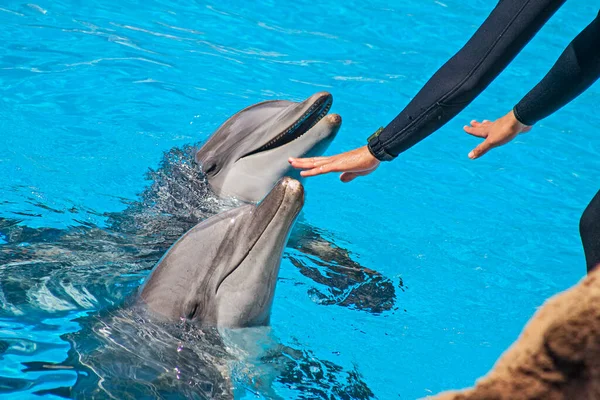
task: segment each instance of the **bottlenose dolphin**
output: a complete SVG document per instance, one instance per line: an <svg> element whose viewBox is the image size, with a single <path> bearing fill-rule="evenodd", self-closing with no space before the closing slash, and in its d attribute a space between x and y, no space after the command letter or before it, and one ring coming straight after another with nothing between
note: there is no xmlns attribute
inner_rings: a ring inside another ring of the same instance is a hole
<svg viewBox="0 0 600 400"><path fill-rule="evenodd" d="M259 205L245 205L218 214L198 224L177 241L159 262L145 283L139 295L140 302L154 315L171 322L179 322L182 318L206 325L234 328L261 326L268 324L283 251L293 225L304 203L304 189L298 181L286 177L280 180Z"/></svg>
<svg viewBox="0 0 600 400"><path fill-rule="evenodd" d="M243 205L208 218L185 233L169 250L158 263L138 292L134 292L125 307L117 305L78 320L83 330L61 336L72 344L67 359L61 363L27 362L24 371L37 375L60 371L77 372L77 379L73 386L37 391L38 395L49 394L72 398L159 398L172 397L229 399L245 396L249 390L255 396L259 393L269 399L281 399L274 387L275 382L306 397L331 391L348 398L366 399L374 397L356 370L348 371L328 361L320 361L308 352L280 344L268 327L275 288L284 247L294 223L304 203L304 189L298 181L287 177L281 179L260 204ZM24 385L38 385L38 380L22 380L17 383ZM50 248L55 257L70 256Z"/></svg>
<svg viewBox="0 0 600 400"><path fill-rule="evenodd" d="M149 171L147 178L153 183L140 195L140 200L133 203L123 212L112 214L108 224L117 231L145 237L159 237L159 241L169 246L195 224L209 216L244 203L262 199L280 178L287 175L302 180L287 162L289 156L317 156L323 153L336 135L341 125L341 117L336 114L328 114L334 98L328 92L319 92L300 102L277 100L258 103L236 113L219 127L205 143L174 148L166 152L158 169ZM395 301L395 288L391 281L377 272L363 267L353 260L349 252L327 239L328 233L311 226L300 216L287 247L300 251L285 253L303 275L323 286L309 289L312 298L324 305L336 304L377 313L392 309ZM159 248L154 252L163 254L166 249Z"/></svg>
<svg viewBox="0 0 600 400"><path fill-rule="evenodd" d="M113 281L142 279L176 240L197 223L222 211L266 195L279 179L287 174L293 175L287 160L287 156L320 155L338 132L342 119L336 114L326 115L333 101L330 93L316 93L302 102L270 101L257 104L240 111L221 125L204 145L198 144L175 147L165 152L158 168L149 170L147 177L150 183L124 211L100 214L92 210L92 214L107 217L105 227L86 223L68 229L30 228L17 219L0 219L0 242L7 242L0 249L0 263L11 263L11 269L0 269L0 301L4 301L17 312L27 313L29 306L47 304L49 309L60 303L62 309L86 309L121 302L127 290ZM354 261L350 252L333 242L329 233L310 225L300 217L289 239L285 256L313 283L306 288L312 300L324 305L337 305L378 313L391 310L395 302L395 286L390 279ZM237 193L226 193L231 185L240 185ZM29 263L35 263L37 268L28 268ZM32 205L40 199L31 198ZM32 279L19 279L22 275Z"/></svg>
<svg viewBox="0 0 600 400"><path fill-rule="evenodd" d="M341 125L341 117L337 114L326 115L332 106L333 97L328 92L319 92L300 103L281 100L266 101L250 106L235 114L219 127L195 155L196 160L205 174L212 189L218 196L231 196L247 202L256 202L261 200L281 177L292 174L292 169L288 162L288 157L301 157L319 155L325 151L337 133Z"/></svg>
<svg viewBox="0 0 600 400"><path fill-rule="evenodd" d="M245 326L267 324L271 303L235 309L214 295L210 302L197 302L198 309L183 309L194 323L192 330L137 312L141 306L155 317L161 316L139 297L132 307L120 307L170 246L196 223L240 204L237 200L230 201L230 195L251 203L251 198L219 190L219 178L211 179L196 162L197 147L185 146L166 152L160 168L149 172L150 186L121 213L106 213L106 227L85 223L68 229L32 228L23 225L20 220L0 219L0 295L0 317L37 321L77 310L103 310L79 319L83 329L63 336L72 346L66 361L56 364L45 361L27 363L25 372L34 377L25 385L35 385L35 377L55 374L61 368L78 373L77 384L39 392L77 398L103 397L126 398L183 396L193 398L229 398L230 384L219 362L227 357L219 335L212 335L210 326L199 329L196 325ZM322 304L337 304L377 313L392 309L395 299L394 285L389 279L356 263L347 251L324 238L325 233L302 223L291 246L286 254L305 276L315 281L318 287L309 287L310 294ZM275 362L284 368L277 371L279 384L304 396L310 393L316 397L331 392L350 398L372 398L372 394L356 370L349 371L338 365L317 359L310 350L281 347L256 360L258 367ZM223 168L228 182L239 180L241 165L259 172L271 166L257 162L268 153L284 168L263 180L274 185L280 174L287 174L287 157L277 149L297 149L288 155L317 155L329 142L339 127L339 116L325 116L310 129L311 122L282 133L305 132L291 142L283 143L280 131L274 147L252 149L260 151L239 158ZM231 285L247 281L236 279L236 271L246 271L237 267L218 287L222 294ZM273 298L267 286L259 286L253 293L263 293L265 301ZM305 154L294 146L315 137ZM213 148L212 159L220 160L220 153ZM268 131L256 141L267 139ZM161 318L171 321L168 315Z"/></svg>

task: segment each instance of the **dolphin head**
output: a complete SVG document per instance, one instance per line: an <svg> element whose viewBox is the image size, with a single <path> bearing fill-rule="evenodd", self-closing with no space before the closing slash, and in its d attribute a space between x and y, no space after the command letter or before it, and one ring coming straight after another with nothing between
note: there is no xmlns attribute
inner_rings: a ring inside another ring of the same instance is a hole
<svg viewBox="0 0 600 400"><path fill-rule="evenodd" d="M196 154L196 159L213 190L220 196L232 196L244 201L255 202L265 197L274 184L282 177L290 174L291 168L288 162L289 157L308 157L322 154L336 135L341 125L341 117L336 114L327 115L333 100L331 93L319 92L300 103L280 100L262 102L249 107L237 113L220 126Z"/></svg>
<svg viewBox="0 0 600 400"><path fill-rule="evenodd" d="M198 224L178 240L158 263L141 289L140 299L154 316L170 321L191 320L201 325L214 325L231 328L268 325L283 250L294 222L304 203L304 189L298 181L287 177L281 179L259 205L250 204L218 214Z"/></svg>

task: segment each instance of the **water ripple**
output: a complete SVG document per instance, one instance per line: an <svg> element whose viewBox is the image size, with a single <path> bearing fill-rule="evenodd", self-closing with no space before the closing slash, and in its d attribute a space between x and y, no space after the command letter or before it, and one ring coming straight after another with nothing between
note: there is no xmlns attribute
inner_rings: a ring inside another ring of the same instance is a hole
<svg viewBox="0 0 600 400"><path fill-rule="evenodd" d="M161 62L140 57L124 57L122 58L102 58L84 62L79 62L71 64L64 64L65 66L70 67L74 67L84 65L94 65L102 62L111 61L129 61L131 60L144 62L163 66L171 68L174 66L167 64Z"/></svg>
<svg viewBox="0 0 600 400"><path fill-rule="evenodd" d="M177 36L151 31L147 29L142 28L128 25L122 25L117 23L111 22L111 25L122 28L134 31L146 33L151 35L179 41L192 40L194 39L185 38Z"/></svg>
<svg viewBox="0 0 600 400"><path fill-rule="evenodd" d="M3 8L0 8L0 11L8 13L19 16L24 17L25 15L26 14L19 13L15 11Z"/></svg>

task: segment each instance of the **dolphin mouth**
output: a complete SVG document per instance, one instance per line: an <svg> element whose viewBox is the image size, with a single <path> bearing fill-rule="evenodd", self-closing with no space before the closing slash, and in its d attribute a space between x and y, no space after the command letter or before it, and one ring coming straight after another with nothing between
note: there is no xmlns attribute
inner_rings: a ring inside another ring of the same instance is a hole
<svg viewBox="0 0 600 400"><path fill-rule="evenodd" d="M333 98L331 94L327 93L319 97L307 111L288 128L271 140L262 146L240 157L240 159L246 157L259 153L281 147L301 137L325 117L331 108L333 102Z"/></svg>

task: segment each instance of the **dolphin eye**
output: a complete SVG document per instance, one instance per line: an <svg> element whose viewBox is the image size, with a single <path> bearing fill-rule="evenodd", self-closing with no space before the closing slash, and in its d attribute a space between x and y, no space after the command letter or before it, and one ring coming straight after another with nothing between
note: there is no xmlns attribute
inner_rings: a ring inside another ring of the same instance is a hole
<svg viewBox="0 0 600 400"><path fill-rule="evenodd" d="M212 173L216 168L216 164L211 164L213 165L207 166L209 167L205 169L205 173L208 174Z"/></svg>
<svg viewBox="0 0 600 400"><path fill-rule="evenodd" d="M199 304L197 303L188 303L185 309L184 313L184 317L189 320L193 319L196 316L196 312L198 311Z"/></svg>

